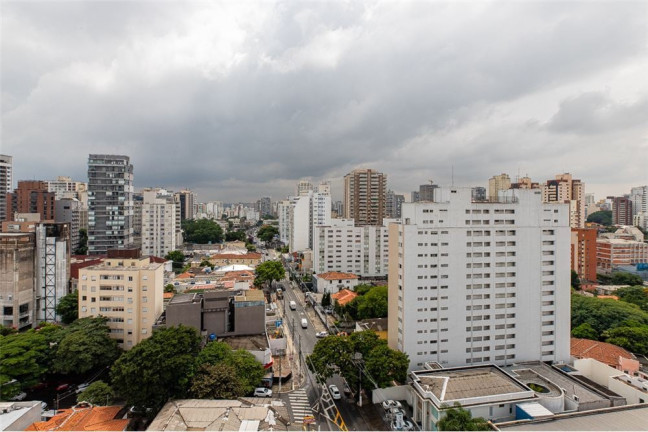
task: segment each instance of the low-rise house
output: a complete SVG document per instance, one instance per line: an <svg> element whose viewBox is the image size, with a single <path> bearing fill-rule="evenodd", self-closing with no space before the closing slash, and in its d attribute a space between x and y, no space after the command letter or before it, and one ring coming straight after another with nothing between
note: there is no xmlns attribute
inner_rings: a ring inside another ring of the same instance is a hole
<svg viewBox="0 0 648 432"><path fill-rule="evenodd" d="M130 421L129 419L123 419L125 410L123 406L94 406L91 404L84 402L69 409L59 410L59 413L47 421L32 423L25 431L125 431Z"/></svg>
<svg viewBox="0 0 648 432"><path fill-rule="evenodd" d="M571 356L577 359L589 358L594 359L600 362L618 370L633 375L639 372L640 364L635 355L628 351L618 346L608 343L591 340L587 339L571 338Z"/></svg>
<svg viewBox="0 0 648 432"><path fill-rule="evenodd" d="M369 319L358 321L357 320L355 330L356 332L368 330L375 332L379 337L381 339L387 340L388 322L388 318L375 318L373 319Z"/></svg>
<svg viewBox="0 0 648 432"><path fill-rule="evenodd" d="M358 276L352 273L336 272L325 272L327 273L313 274L313 286L318 293L325 293L323 292L336 293L342 289L346 289L353 290L358 285L359 280Z"/></svg>
<svg viewBox="0 0 648 432"><path fill-rule="evenodd" d="M283 401L273 398L270 402L264 398L240 398L236 400L209 400L191 399L171 401L166 404L151 423L147 430L153 431L288 431L289 413Z"/></svg>
<svg viewBox="0 0 648 432"><path fill-rule="evenodd" d="M343 289L331 295L331 297L337 304L341 306L345 306L358 296L358 294L352 291L347 289Z"/></svg>
<svg viewBox="0 0 648 432"><path fill-rule="evenodd" d="M262 254L254 252L246 252L244 253L218 253L211 256L209 262L214 266L220 267L235 264L240 264L249 266L254 268L262 262Z"/></svg>

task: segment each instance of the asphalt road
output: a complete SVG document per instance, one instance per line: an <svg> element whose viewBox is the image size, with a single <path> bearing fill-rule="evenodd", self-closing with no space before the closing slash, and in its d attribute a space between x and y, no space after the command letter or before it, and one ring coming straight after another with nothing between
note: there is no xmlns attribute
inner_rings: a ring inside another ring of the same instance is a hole
<svg viewBox="0 0 648 432"><path fill-rule="evenodd" d="M288 325L291 333L294 337L295 348L303 354L301 369L308 375L304 383L312 407L318 402L320 389L316 388L314 376L308 370L303 361L305 357L313 352L314 347L318 340L315 333L325 330L324 325L317 318L313 319L306 311L311 307L304 304L304 296L301 290L287 280L282 280L280 284L284 292L285 312L284 322ZM335 401L349 431L372 430L370 426L366 423L360 414L357 407L353 401L348 400L344 397L340 400ZM341 391L343 390L342 381L340 377L333 377L329 383L335 383ZM297 306L295 311L289 308L290 301L295 301ZM301 321L304 317L307 321L307 328L302 328ZM338 430L337 426L330 424L331 430Z"/></svg>

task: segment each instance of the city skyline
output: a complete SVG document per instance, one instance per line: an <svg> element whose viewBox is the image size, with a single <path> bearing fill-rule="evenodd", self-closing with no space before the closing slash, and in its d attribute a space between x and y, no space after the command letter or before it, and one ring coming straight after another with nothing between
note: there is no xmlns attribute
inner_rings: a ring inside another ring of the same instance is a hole
<svg viewBox="0 0 648 432"><path fill-rule="evenodd" d="M87 154L129 154L135 167L135 186L194 190L202 201L254 201L263 195L279 199L292 194L296 182L303 177L332 180L333 199L341 199L342 177L355 168L372 168L389 175L388 188L405 195L430 178L440 185L485 186L489 177L504 172L541 182L567 171L586 183L586 192L602 197L627 193L631 187L648 183L648 155L645 132L648 115L648 60L645 55L646 3L512 3L503 8L496 3L305 3L224 3L216 4L77 2L51 4L6 2L2 14L2 132L0 152L14 157L14 180L45 179L64 174L83 181Z"/></svg>

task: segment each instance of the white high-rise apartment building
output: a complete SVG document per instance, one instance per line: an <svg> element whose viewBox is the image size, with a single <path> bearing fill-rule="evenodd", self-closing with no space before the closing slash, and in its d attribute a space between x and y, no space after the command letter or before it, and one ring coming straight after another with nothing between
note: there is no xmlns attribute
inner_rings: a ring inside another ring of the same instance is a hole
<svg viewBox="0 0 648 432"><path fill-rule="evenodd" d="M278 202L277 207L278 224L279 234L279 238L281 242L287 245L289 243L290 231L290 215L292 204L291 199L286 199Z"/></svg>
<svg viewBox="0 0 648 432"><path fill-rule="evenodd" d="M331 218L331 198L328 194L328 183L321 186L324 193L309 191L303 195L289 198L279 203L278 210L280 240L288 245L290 252L309 249L313 249L313 240L317 226L330 224Z"/></svg>
<svg viewBox="0 0 648 432"><path fill-rule="evenodd" d="M561 203L543 203L540 189L514 190L499 194L499 202L472 202L470 188L442 188L435 193L435 203L404 203L402 210L402 223L389 225L389 347L408 353L410 360L410 369L420 369L426 361L435 361L446 367L487 363L502 365L528 360L557 361L570 360L570 242L569 205Z"/></svg>
<svg viewBox="0 0 648 432"><path fill-rule="evenodd" d="M632 202L633 214L633 225L642 227L644 229L648 229L648 186L640 186L631 188L630 198Z"/></svg>
<svg viewBox="0 0 648 432"><path fill-rule="evenodd" d="M356 226L353 219L332 219L329 224L316 227L313 242L313 271L318 274L333 271L356 274L365 277L379 277L388 275L388 257L389 253L388 240L388 227L390 223L399 222L395 219L383 219L383 226L372 225Z"/></svg>
<svg viewBox="0 0 648 432"><path fill-rule="evenodd" d="M6 198L7 194L11 192L13 187L12 172L12 156L4 155L0 155L0 221L6 220L7 211L6 202Z"/></svg>
<svg viewBox="0 0 648 432"><path fill-rule="evenodd" d="M177 218L176 200L172 194L163 189L144 189L142 193L143 199L141 208L142 214L141 247L143 255L150 255L159 257L163 257L177 248L177 232L179 229L180 222Z"/></svg>
<svg viewBox="0 0 648 432"><path fill-rule="evenodd" d="M297 196L307 195L310 192L314 190L312 182L308 180L300 180L297 185Z"/></svg>

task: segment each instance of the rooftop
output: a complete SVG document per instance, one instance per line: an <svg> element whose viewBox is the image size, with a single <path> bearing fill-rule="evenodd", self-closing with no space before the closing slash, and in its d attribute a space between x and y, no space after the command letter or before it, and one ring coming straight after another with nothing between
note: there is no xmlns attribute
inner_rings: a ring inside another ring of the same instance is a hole
<svg viewBox="0 0 648 432"><path fill-rule="evenodd" d="M80 404L69 409L60 410L60 412L49 420L44 422L37 422L27 427L26 431L49 431L53 430L60 431L121 431L125 430L130 420L121 418L115 419L124 407L122 406L109 406L105 407L88 404Z"/></svg>
<svg viewBox="0 0 648 432"><path fill-rule="evenodd" d="M648 408L644 405L636 405L632 406L626 406L589 411L584 411L575 413L561 414L557 415L550 419L544 419L532 421L518 421L505 423L496 425L499 430L512 431L599 431L622 430L646 430L646 425L648 425Z"/></svg>
<svg viewBox="0 0 648 432"><path fill-rule="evenodd" d="M242 349L250 351L256 351L268 349L269 345L265 334L260 334L258 335L235 336L220 338L218 339L227 344L234 350Z"/></svg>
<svg viewBox="0 0 648 432"><path fill-rule="evenodd" d="M578 358L591 358L599 361L605 364L615 367L619 364L619 358L636 359L634 355L628 351L618 346L611 344L587 339L571 338L571 356Z"/></svg>
<svg viewBox="0 0 648 432"><path fill-rule="evenodd" d="M317 274L316 276L318 279L331 280L357 279L358 279L358 276L352 273L338 272L332 271L334 272L329 272Z"/></svg>
<svg viewBox="0 0 648 432"><path fill-rule="evenodd" d="M162 431L187 431L191 430L210 431L237 431L241 430L252 431L264 431L268 430L281 431L287 430L286 421L289 416L286 406L282 401L274 399L268 400L264 398L240 398L236 400L204 400L192 399L171 401L166 404L151 423L147 430Z"/></svg>
<svg viewBox="0 0 648 432"><path fill-rule="evenodd" d="M494 396L527 392L528 394L519 396L532 396L531 390L495 366L482 366L480 367L468 367L432 370L416 371L412 372L413 378L419 385L423 391L432 393L441 403L445 403L479 397Z"/></svg>
<svg viewBox="0 0 648 432"><path fill-rule="evenodd" d="M358 294L354 292L347 289L343 289L331 295L331 298L335 299L341 306L345 305L350 302L358 296Z"/></svg>

